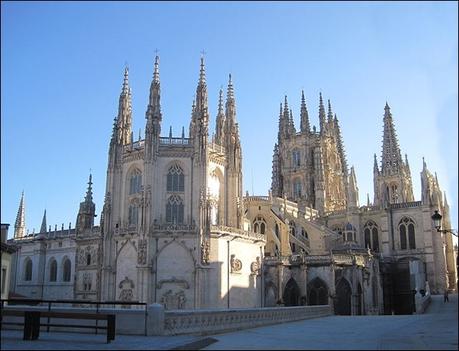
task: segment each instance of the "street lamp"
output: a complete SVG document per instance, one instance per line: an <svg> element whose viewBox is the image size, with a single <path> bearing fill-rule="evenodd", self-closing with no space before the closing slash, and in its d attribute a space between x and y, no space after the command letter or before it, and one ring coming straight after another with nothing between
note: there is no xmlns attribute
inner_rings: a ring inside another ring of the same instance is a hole
<svg viewBox="0 0 459 351"><path fill-rule="evenodd" d="M458 236L457 231L456 229L456 231L453 229L441 229L441 225L442 215L437 211L439 210L435 210L433 215L431 217L434 223L434 227L436 228L437 232L446 233L450 233L456 236L457 237Z"/></svg>

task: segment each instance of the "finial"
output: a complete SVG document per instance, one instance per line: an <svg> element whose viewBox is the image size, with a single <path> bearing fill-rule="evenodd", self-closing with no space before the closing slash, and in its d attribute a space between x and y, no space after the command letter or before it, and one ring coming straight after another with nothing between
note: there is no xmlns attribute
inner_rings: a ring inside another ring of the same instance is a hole
<svg viewBox="0 0 459 351"><path fill-rule="evenodd" d="M141 128L139 128L139 135L138 140L140 143L141 139Z"/></svg>
<svg viewBox="0 0 459 351"><path fill-rule="evenodd" d="M181 136L183 140L185 136L184 127L185 126L182 126L182 135Z"/></svg>
<svg viewBox="0 0 459 351"><path fill-rule="evenodd" d="M172 126L170 126L169 137L170 138L172 138Z"/></svg>
<svg viewBox="0 0 459 351"><path fill-rule="evenodd" d="M426 163L424 157L422 157L423 165L423 170L426 170L427 168Z"/></svg>
<svg viewBox="0 0 459 351"><path fill-rule="evenodd" d="M92 202L93 198L92 189L92 175L90 172L89 176L89 180L87 184L88 184L87 192L85 197L85 201L89 203Z"/></svg>

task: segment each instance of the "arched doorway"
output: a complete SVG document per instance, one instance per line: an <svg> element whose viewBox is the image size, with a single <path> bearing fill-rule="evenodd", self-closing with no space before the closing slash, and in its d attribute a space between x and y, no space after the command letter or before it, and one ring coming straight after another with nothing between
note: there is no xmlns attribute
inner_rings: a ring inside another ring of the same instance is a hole
<svg viewBox="0 0 459 351"><path fill-rule="evenodd" d="M341 278L338 282L336 286L336 298L334 303L335 315L351 315L351 288L349 282L345 278Z"/></svg>
<svg viewBox="0 0 459 351"><path fill-rule="evenodd" d="M311 281L308 285L308 305L327 305L328 303L328 290L327 286L323 280L317 277Z"/></svg>
<svg viewBox="0 0 459 351"><path fill-rule="evenodd" d="M289 281L288 281L284 290L283 299L285 307L286 306L299 306L300 291L299 287L295 280L291 277Z"/></svg>

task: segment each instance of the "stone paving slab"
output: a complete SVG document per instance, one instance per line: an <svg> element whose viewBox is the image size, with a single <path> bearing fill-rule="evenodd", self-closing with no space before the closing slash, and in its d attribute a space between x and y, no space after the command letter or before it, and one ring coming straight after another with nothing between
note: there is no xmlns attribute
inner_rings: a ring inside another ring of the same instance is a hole
<svg viewBox="0 0 459 351"><path fill-rule="evenodd" d="M431 304L424 315L385 316L332 316L267 326L220 334L203 336L193 335L169 336L135 336L117 335L114 341L107 345L105 335L51 332L52 333L41 332L39 341L22 341L22 331L14 330L1 330L1 350L10 350L140 350L202 349L206 350L251 349L290 350L294 349L341 350L458 350L458 299L457 295L450 295L450 303L443 303L443 296L433 296Z"/></svg>

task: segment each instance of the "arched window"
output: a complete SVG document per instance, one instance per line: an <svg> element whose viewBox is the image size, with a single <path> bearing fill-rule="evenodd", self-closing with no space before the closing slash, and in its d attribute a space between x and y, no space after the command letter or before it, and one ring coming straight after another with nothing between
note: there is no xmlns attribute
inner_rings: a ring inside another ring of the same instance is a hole
<svg viewBox="0 0 459 351"><path fill-rule="evenodd" d="M26 258L25 260L24 275L24 280L27 281L31 281L32 279L32 267L33 269L32 261L30 258Z"/></svg>
<svg viewBox="0 0 459 351"><path fill-rule="evenodd" d="M131 175L130 178L129 190L129 194L133 194L141 192L142 179L142 175L140 171L136 169Z"/></svg>
<svg viewBox="0 0 459 351"><path fill-rule="evenodd" d="M91 254L89 253L87 253L86 258L86 263L88 266L91 265Z"/></svg>
<svg viewBox="0 0 459 351"><path fill-rule="evenodd" d="M66 258L64 258L63 265L63 279L61 279L65 282L70 282L71 278L71 263L70 259Z"/></svg>
<svg viewBox="0 0 459 351"><path fill-rule="evenodd" d="M57 278L57 263L55 259L51 259L51 261L49 267L49 281L52 282L56 282Z"/></svg>
<svg viewBox="0 0 459 351"><path fill-rule="evenodd" d="M399 223L400 241L400 249L403 250L410 249L414 249L416 248L415 239L415 229L413 220L411 218L403 217ZM408 238L407 236L408 233Z"/></svg>
<svg viewBox="0 0 459 351"><path fill-rule="evenodd" d="M279 227L277 223L276 222L275 229L275 233L278 238L279 238Z"/></svg>
<svg viewBox="0 0 459 351"><path fill-rule="evenodd" d="M376 252L379 252L379 243L378 232L378 228L375 222L371 221L369 221L365 224L364 229L364 233L365 247L370 249Z"/></svg>
<svg viewBox="0 0 459 351"><path fill-rule="evenodd" d="M301 233L303 237L308 238L308 234L306 230L302 227L301 229Z"/></svg>
<svg viewBox="0 0 459 351"><path fill-rule="evenodd" d="M266 222L263 217L259 216L257 217L256 217L253 223L254 223L254 232L258 233L265 234L266 226Z"/></svg>
<svg viewBox="0 0 459 351"><path fill-rule="evenodd" d="M333 231L343 237L344 242L346 238L345 237L344 232L343 225L341 225L337 224L339 225L334 225L332 228Z"/></svg>
<svg viewBox="0 0 459 351"><path fill-rule="evenodd" d="M166 222L169 223L179 224L183 223L184 213L184 207L182 199L178 196L174 195L170 197L166 206Z"/></svg>
<svg viewBox="0 0 459 351"><path fill-rule="evenodd" d="M301 197L302 195L302 191L301 180L298 178L297 177L294 181L293 186L294 197L297 198Z"/></svg>
<svg viewBox="0 0 459 351"><path fill-rule="evenodd" d="M345 226L344 230L344 234L343 236L346 241L356 241L356 230L354 226L352 224L348 223Z"/></svg>
<svg viewBox="0 0 459 351"><path fill-rule="evenodd" d="M292 159L293 167L299 167L301 165L300 156L301 155L299 150L294 150L292 153Z"/></svg>
<svg viewBox="0 0 459 351"><path fill-rule="evenodd" d="M290 233L291 235L296 236L296 226L294 222L292 221L290 221L289 225Z"/></svg>
<svg viewBox="0 0 459 351"><path fill-rule="evenodd" d="M399 225L400 233L400 245L401 249L414 249L416 248L415 239L415 229L413 220L409 218L405 217L400 221ZM407 236L408 233L408 238Z"/></svg>
<svg viewBox="0 0 459 351"><path fill-rule="evenodd" d="M176 164L171 167L170 168L167 175L167 191L174 192L184 192L184 174L182 168Z"/></svg>
<svg viewBox="0 0 459 351"><path fill-rule="evenodd" d="M296 247L295 243L290 243L292 254L296 252Z"/></svg>
<svg viewBox="0 0 459 351"><path fill-rule="evenodd" d="M138 222L138 206L134 204L130 204L129 209L128 217L128 221L129 225L132 225L137 226Z"/></svg>

